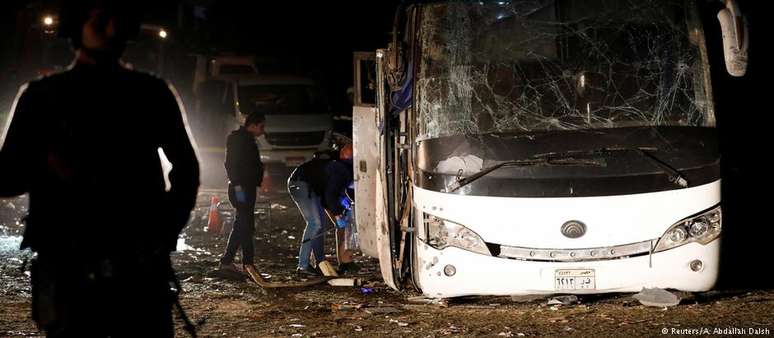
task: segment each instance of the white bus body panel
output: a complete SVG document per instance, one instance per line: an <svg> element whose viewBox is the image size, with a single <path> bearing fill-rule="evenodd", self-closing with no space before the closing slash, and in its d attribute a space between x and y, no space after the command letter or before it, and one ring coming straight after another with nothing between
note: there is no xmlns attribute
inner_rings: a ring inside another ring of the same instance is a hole
<svg viewBox="0 0 774 338"><path fill-rule="evenodd" d="M365 254L372 257L378 257L376 238L377 229L376 224L376 196L382 196L376 194L377 173L379 153L379 136L376 124L376 108L369 107L353 106L353 155L354 161L355 209L356 223L358 234L360 250Z"/></svg>
<svg viewBox="0 0 774 338"><path fill-rule="evenodd" d="M634 243L659 238L667 228L682 219L710 208L720 203L720 180L709 184L691 188L640 194L593 197L542 198L518 198L456 195L430 191L415 187L415 206L419 210L462 225L474 231L487 242L516 247L569 249L602 247ZM563 224L572 220L579 221L587 225L586 235L576 239L567 238L561 234L560 229Z"/></svg>
<svg viewBox="0 0 774 338"><path fill-rule="evenodd" d="M557 249L599 248L659 239L670 226L683 219L706 210L720 203L720 180L693 188L638 194L595 197L542 198L522 198L470 196L434 192L415 187L414 202L417 210L463 225L477 233L486 242L515 247ZM437 250L419 241L417 247L417 263L418 281L425 294L434 297L450 297L466 295L498 295L554 293L554 272L558 269L595 269L597 288L576 293L635 292L644 287L674 288L689 291L701 291L711 289L717 278L719 239L705 246L693 243L659 253L630 258L579 262L548 262L526 261L487 256L452 247ZM587 227L586 235L575 239L564 237L559 228L569 220L582 221ZM689 262L699 258L705 267L697 273L689 269ZM448 264L454 265L457 273L451 277L444 276L443 269Z"/></svg>
<svg viewBox="0 0 774 338"><path fill-rule="evenodd" d="M376 146L376 162L375 166L376 170L374 190L375 198L374 210L375 220L374 228L376 233L376 252L379 259L383 280L390 287L394 289L399 289L395 282L393 270L395 269L392 257L390 237L387 190L387 172L386 164L384 157L386 147L384 135L379 130L378 125L382 125L387 104L385 96L381 95L377 95L377 108L373 125L368 125L375 128L373 132L374 136L374 143ZM384 64L384 50L377 50L376 54L377 80L377 93L385 93ZM353 125L353 135L362 131L354 129ZM356 200L363 197L356 195ZM360 160L355 158L356 161Z"/></svg>
<svg viewBox="0 0 774 338"><path fill-rule="evenodd" d="M377 173L376 188L376 222L375 226L376 232L377 256L379 259L383 280L388 286L394 289L398 289L398 286L394 283L393 272L394 267L390 250L390 240L387 210L387 204L385 188L383 183L385 180L382 173L385 171L381 170Z"/></svg>

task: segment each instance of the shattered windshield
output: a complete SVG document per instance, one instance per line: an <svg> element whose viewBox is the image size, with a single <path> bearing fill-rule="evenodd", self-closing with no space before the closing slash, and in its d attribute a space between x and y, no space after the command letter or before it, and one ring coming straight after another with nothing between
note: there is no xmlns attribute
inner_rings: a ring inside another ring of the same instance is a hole
<svg viewBox="0 0 774 338"><path fill-rule="evenodd" d="M661 0L601 0L581 1L525 0L517 1L432 3L422 7L419 27L420 53L416 85L419 114L418 139L467 134L595 129L647 126L679 126L712 127L715 123L711 101L704 37L695 8L683 1Z"/></svg>

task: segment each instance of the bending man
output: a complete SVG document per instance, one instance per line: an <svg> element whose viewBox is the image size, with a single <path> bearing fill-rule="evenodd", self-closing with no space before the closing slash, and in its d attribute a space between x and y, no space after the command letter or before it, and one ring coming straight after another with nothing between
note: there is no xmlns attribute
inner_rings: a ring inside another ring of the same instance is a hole
<svg viewBox="0 0 774 338"><path fill-rule="evenodd" d="M289 192L300 211L306 223L299 254L297 272L304 275L317 275L318 271L311 265L310 258L313 253L317 265L325 259L324 250L324 235L328 217L326 211L339 223L345 222L345 209L340 202L346 193L346 189L351 185L353 178L352 155L352 144L345 144L338 153L338 158L332 158L324 153L316 154L315 158L299 166L291 175L288 181ZM338 244L337 251L340 271L351 270L355 268L351 254L343 249L343 236L337 234Z"/></svg>

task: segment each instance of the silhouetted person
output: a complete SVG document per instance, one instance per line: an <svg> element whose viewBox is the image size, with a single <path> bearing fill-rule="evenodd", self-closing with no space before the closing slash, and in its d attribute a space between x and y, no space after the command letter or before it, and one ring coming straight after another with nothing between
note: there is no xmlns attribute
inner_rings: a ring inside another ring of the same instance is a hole
<svg viewBox="0 0 774 338"><path fill-rule="evenodd" d="M68 3L60 16L60 30L71 40L77 55L73 65L64 72L31 82L22 88L16 100L10 123L0 142L0 196L8 197L29 193L29 213L26 219L22 247L31 249L38 254L32 266L33 318L50 337L173 337L171 312L175 296L171 289L174 278L169 256L196 200L199 170L198 163L176 95L163 80L125 68L119 60L129 39L139 31L139 17L128 2L79 0ZM173 166L169 174L170 190L166 190L159 149L164 153Z"/></svg>
<svg viewBox="0 0 774 338"><path fill-rule="evenodd" d="M226 249L220 261L220 270L238 271L233 262L237 251L241 246L243 269L254 278L258 278L254 265L254 211L257 194L257 189L262 183L264 169L261 161L258 147L255 138L264 134L265 117L260 113L254 112L247 115L243 126L231 133L227 139L225 167L229 181L228 188L229 200L236 210L236 215Z"/></svg>

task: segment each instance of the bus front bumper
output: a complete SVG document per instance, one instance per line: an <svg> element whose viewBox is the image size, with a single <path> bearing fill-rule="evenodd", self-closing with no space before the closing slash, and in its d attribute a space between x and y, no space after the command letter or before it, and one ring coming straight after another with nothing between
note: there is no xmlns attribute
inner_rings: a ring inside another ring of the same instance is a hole
<svg viewBox="0 0 774 338"><path fill-rule="evenodd" d="M667 288L693 292L710 290L717 280L720 248L720 238L705 245L691 243L661 252L634 257L580 262L544 262L509 259L484 255L452 247L438 250L420 241L417 247L416 277L425 295L429 297L442 298L472 295L513 295L565 293L578 294L621 292L639 292L643 288ZM701 262L701 268L696 270L697 260Z"/></svg>

